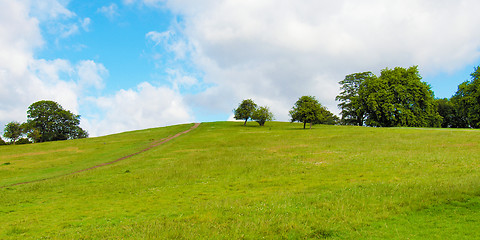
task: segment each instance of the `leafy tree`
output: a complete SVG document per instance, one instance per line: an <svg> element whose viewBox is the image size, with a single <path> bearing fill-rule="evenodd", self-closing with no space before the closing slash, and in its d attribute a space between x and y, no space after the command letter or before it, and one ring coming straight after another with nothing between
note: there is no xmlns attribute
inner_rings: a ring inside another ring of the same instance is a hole
<svg viewBox="0 0 480 240"><path fill-rule="evenodd" d="M0 146L3 145L7 145L7 144L0 136Z"/></svg>
<svg viewBox="0 0 480 240"><path fill-rule="evenodd" d="M452 101L455 107L457 114L461 127L465 127L480 128L480 66L477 66L471 75L472 79L470 81L466 81L460 84L456 93L452 97Z"/></svg>
<svg viewBox="0 0 480 240"><path fill-rule="evenodd" d="M334 115L333 113L329 111L324 107L322 106L321 110L323 113L321 114L325 117L321 119L321 120L317 122L318 124L333 125L339 124L341 121L338 116Z"/></svg>
<svg viewBox="0 0 480 240"><path fill-rule="evenodd" d="M29 106L27 113L28 121L27 119L28 135L36 142L40 142L62 140L73 139L87 136L86 132L78 126L80 122L80 116L62 108L62 106L53 101L42 100L34 103Z"/></svg>
<svg viewBox="0 0 480 240"><path fill-rule="evenodd" d="M292 109L289 113L291 117L291 122L297 121L304 123L304 130L306 126L306 123L310 123L310 130L313 124L318 123L325 121L327 117L326 113L326 109L312 96L302 96L295 104Z"/></svg>
<svg viewBox="0 0 480 240"><path fill-rule="evenodd" d="M15 144L18 138L22 136L23 135L23 131L22 127L20 123L15 121L7 124L4 130L4 137L11 139L12 143Z"/></svg>
<svg viewBox="0 0 480 240"><path fill-rule="evenodd" d="M32 140L35 143L37 143L41 141L41 134L39 130L27 122L26 123L22 123L22 127L28 138Z"/></svg>
<svg viewBox="0 0 480 240"><path fill-rule="evenodd" d="M243 119L245 120L244 125L245 127L249 118L251 118L257 106L254 102L254 101L250 99L245 99L247 100L243 100L241 104L234 110L234 118L237 120Z"/></svg>
<svg viewBox="0 0 480 240"><path fill-rule="evenodd" d="M266 121L270 121L274 119L274 117L273 112L272 114L267 106L263 106L256 109L254 111L251 118L258 123L259 123L260 126L264 126L264 125Z"/></svg>
<svg viewBox="0 0 480 240"><path fill-rule="evenodd" d="M341 90L340 94L336 97L336 101L340 101L338 106L341 110L341 120L342 124L349 125L354 125L361 126L364 124L365 116L365 108L364 97L360 95L360 89L365 81L377 78L372 72L364 72L362 73L357 73L351 74L346 76L344 80L340 81L339 84L341 84Z"/></svg>
<svg viewBox="0 0 480 240"><path fill-rule="evenodd" d="M365 80L362 84L359 94L364 98L366 118L366 125L370 126L387 127L407 126L408 127L439 127L442 120L441 116L437 112L434 97L429 85L421 81L417 66L406 69L398 67L394 69L385 69L381 71L381 76L377 78L370 78Z"/></svg>
<svg viewBox="0 0 480 240"><path fill-rule="evenodd" d="M466 122L466 120L464 119L459 115L456 107L452 100L445 98L441 99L436 99L437 111L442 118L443 118L441 126L443 128L463 128L467 127Z"/></svg>

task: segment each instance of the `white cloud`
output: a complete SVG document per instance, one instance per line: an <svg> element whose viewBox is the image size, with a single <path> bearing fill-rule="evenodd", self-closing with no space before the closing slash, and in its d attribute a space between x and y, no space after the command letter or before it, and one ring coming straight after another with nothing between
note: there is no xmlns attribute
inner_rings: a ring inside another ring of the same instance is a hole
<svg viewBox="0 0 480 240"><path fill-rule="evenodd" d="M78 80L79 88L84 89L91 87L98 89L103 89L105 85L103 80L108 76L108 71L102 64L98 64L91 60L84 60L79 62L76 68L77 73L79 78Z"/></svg>
<svg viewBox="0 0 480 240"><path fill-rule="evenodd" d="M178 91L182 88L186 88L187 89L197 84L198 82L197 78L193 76L187 75L186 73L182 72L178 69L167 69L166 72L169 76L169 80L172 84L172 88Z"/></svg>
<svg viewBox="0 0 480 240"><path fill-rule="evenodd" d="M29 11L31 15L37 18L42 21L53 19L64 18L70 18L76 15L76 14L67 9L65 6L67 4L64 0L62 3L57 0L20 0L30 6L30 10Z"/></svg>
<svg viewBox="0 0 480 240"><path fill-rule="evenodd" d="M79 33L79 28L77 24L73 24L63 25L63 24L59 26L60 32L60 37L62 38L66 38L76 34Z"/></svg>
<svg viewBox="0 0 480 240"><path fill-rule="evenodd" d="M177 92L167 87L160 87L152 86L150 83L144 82L138 85L136 89L120 90L115 95L108 97L100 97L95 99L91 99L92 103L99 107L102 113L96 116L91 116L83 120L83 124L89 131L92 136L105 135L105 134L122 132L128 130L142 129L182 123L194 122L188 106L184 102L183 97Z"/></svg>
<svg viewBox="0 0 480 240"><path fill-rule="evenodd" d="M25 121L28 106L37 100L55 100L65 108L78 114L80 109L79 98L83 96L89 88L102 88L104 79L109 74L104 66L89 60L83 61L73 64L69 61L64 59L56 59L52 60L38 59L34 57L35 50L42 47L44 42L39 27L40 21L36 18L29 15L29 10L37 5L29 5L29 1L10 1L0 0L0 53L0 108L0 126L4 126L9 121ZM50 10L43 17L57 18L62 15L73 16L54 1L44 1L42 7ZM46 3L52 4L51 8L47 7ZM52 9L58 9L58 14Z"/></svg>
<svg viewBox="0 0 480 240"><path fill-rule="evenodd" d="M108 19L112 20L117 16L119 15L117 11L118 11L118 6L114 3L109 4L111 5L105 6L104 6L98 9L97 12L104 14Z"/></svg>
<svg viewBox="0 0 480 240"><path fill-rule="evenodd" d="M175 57L174 61L175 60L185 59L188 51L190 51L190 46L186 42L186 40L177 35L174 30L167 30L169 31L161 32L151 31L146 34L146 37L154 42L156 46L162 46L166 51L174 53Z"/></svg>
<svg viewBox="0 0 480 240"><path fill-rule="evenodd" d="M84 18L83 21L82 19L80 23L83 30L87 32L90 31L89 27L91 23L91 19L87 17L88 18Z"/></svg>
<svg viewBox="0 0 480 240"><path fill-rule="evenodd" d="M163 41L174 34L182 34L193 47L188 49L196 66L204 73L204 82L215 86L191 98L191 104L228 112L244 98L253 98L259 102L268 102L279 120L288 120L288 110L301 95L314 95L332 111L337 112L335 98L339 90L338 82L348 74L361 71L373 71L377 73L385 67L420 65L422 75L454 71L474 63L480 56L480 16L477 11L480 7L480 2L475 0L449 1L418 0L396 1L371 0L367 1L344 0L338 1L284 0L246 1L224 0L207 0L201 2L190 0L166 0L165 5L174 12L182 16L182 29L173 33L150 33L151 38Z"/></svg>

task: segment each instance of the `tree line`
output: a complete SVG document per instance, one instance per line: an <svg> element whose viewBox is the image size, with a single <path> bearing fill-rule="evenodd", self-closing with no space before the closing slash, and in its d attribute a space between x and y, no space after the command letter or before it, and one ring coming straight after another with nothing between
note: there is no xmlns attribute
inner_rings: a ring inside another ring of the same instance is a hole
<svg viewBox="0 0 480 240"><path fill-rule="evenodd" d="M62 140L84 138L88 137L88 132L79 127L80 121L80 115L74 114L68 110L66 110L59 104L53 101L43 100L34 103L29 106L27 113L27 122L21 123L14 121L6 124L3 136L10 139L10 144L24 144L34 142L42 142ZM0 138L0 145L8 144L4 140Z"/></svg>
<svg viewBox="0 0 480 240"><path fill-rule="evenodd" d="M348 75L340 82L341 92L335 99L341 103L337 104L341 110L341 124L348 125L383 127L433 127L456 128L480 128L480 67L475 67L470 79L460 84L456 92L451 98L435 99L434 94L429 85L422 81L417 66L413 66L407 69L399 67L392 69L382 69L379 78L370 72L356 73Z"/></svg>
<svg viewBox="0 0 480 240"><path fill-rule="evenodd" d="M474 72L470 75L471 79L460 84L455 94L450 98L436 99L430 85L422 81L417 65L408 68L396 67L392 69L387 68L383 69L378 77L371 72L354 73L346 76L343 80L339 82L341 92L336 98L340 112L341 118L337 117L312 96L301 96L289 112L292 122L304 122L304 129L309 122L311 128L313 124L334 124L379 127L432 127L455 128L480 128L480 66L474 68ZM242 101L234 111L234 118L238 120L245 120L244 127L249 119L256 121L262 126L273 119L273 115L267 106L259 108L250 98Z"/></svg>

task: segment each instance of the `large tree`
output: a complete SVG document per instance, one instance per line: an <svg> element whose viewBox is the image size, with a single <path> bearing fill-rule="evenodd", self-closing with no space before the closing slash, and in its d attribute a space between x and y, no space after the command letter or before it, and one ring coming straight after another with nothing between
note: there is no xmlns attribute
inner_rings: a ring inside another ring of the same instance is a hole
<svg viewBox="0 0 480 240"><path fill-rule="evenodd" d="M437 113L433 91L430 90L430 86L422 81L416 65L407 69L399 67L392 69L387 68L381 71L381 76L377 78L371 78L364 81L358 95L362 96L365 103L366 125L382 127L396 127L400 126L413 127L439 127L442 120L441 116Z"/></svg>
<svg viewBox="0 0 480 240"><path fill-rule="evenodd" d="M360 89L363 85L364 82L370 79L374 79L377 77L371 72L364 72L360 73L356 73L352 74L346 76L345 79L339 82L341 86L341 90L340 94L336 97L336 101L339 101L338 107L341 109L341 123L347 125L356 125L361 126L364 124L365 114L365 105L363 96L360 96Z"/></svg>
<svg viewBox="0 0 480 240"><path fill-rule="evenodd" d="M239 119L245 120L244 125L245 127L247 122L249 118L251 118L257 106L252 99L245 99L247 100L243 100L237 108L237 109L234 110L234 118L237 120L241 120Z"/></svg>
<svg viewBox="0 0 480 240"><path fill-rule="evenodd" d="M471 76L472 79L470 81L466 81L460 84L457 91L451 99L456 109L458 118L460 119L461 127L465 127L480 128L480 66L477 66Z"/></svg>
<svg viewBox="0 0 480 240"><path fill-rule="evenodd" d="M303 128L305 129L306 123L310 123L310 130L312 125L318 123L325 121L327 117L327 110L312 96L301 96L297 101L289 113L291 117L291 122L303 122L304 124Z"/></svg>
<svg viewBox="0 0 480 240"><path fill-rule="evenodd" d="M22 127L20 123L15 121L7 124L6 125L4 130L4 134L3 136L10 139L13 144L15 144L17 140L18 139L22 136L23 132L23 131Z"/></svg>
<svg viewBox="0 0 480 240"><path fill-rule="evenodd" d="M83 138L88 136L87 132L79 127L80 121L80 116L76 115L69 111L64 109L61 105L53 101L41 100L30 105L27 114L28 119L27 124L30 136L36 135L37 139L33 139L37 142L40 142Z"/></svg>

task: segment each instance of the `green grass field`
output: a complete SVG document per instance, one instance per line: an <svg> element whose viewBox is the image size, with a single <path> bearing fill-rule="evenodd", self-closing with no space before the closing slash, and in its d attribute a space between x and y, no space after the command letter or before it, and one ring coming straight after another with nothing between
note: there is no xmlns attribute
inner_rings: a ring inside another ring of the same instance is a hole
<svg viewBox="0 0 480 240"><path fill-rule="evenodd" d="M74 175L62 175L102 163L111 161L146 148L154 142L190 128L191 124L123 133L104 137L27 145L0 147L0 186L46 178L50 179L34 183L0 188L0 239L155 239L174 238L197 239L323 239L465 239L480 238L480 131L474 130L348 127L350 126L316 126L311 130L302 130L303 124L268 122L264 128L249 122L246 128L237 122L218 122L214 123L202 123L200 127L167 143L117 163Z"/></svg>

